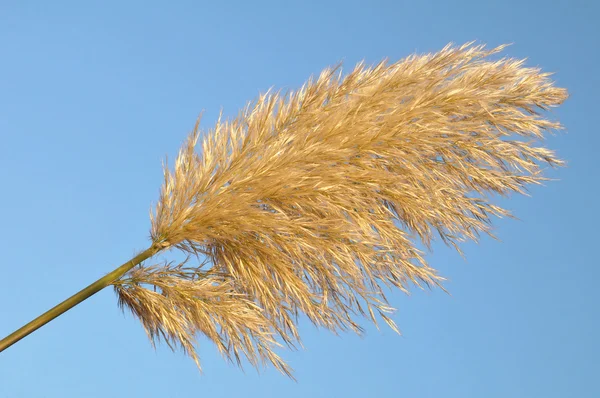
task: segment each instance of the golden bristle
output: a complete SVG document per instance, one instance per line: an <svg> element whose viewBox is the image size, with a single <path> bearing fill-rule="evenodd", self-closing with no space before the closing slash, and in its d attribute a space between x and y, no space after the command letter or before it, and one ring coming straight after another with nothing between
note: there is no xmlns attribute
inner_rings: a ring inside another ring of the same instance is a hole
<svg viewBox="0 0 600 398"><path fill-rule="evenodd" d="M378 314L395 329L382 287L388 285L407 291L411 284L439 285L442 279L414 246L417 238L428 247L436 234L452 247L467 239L477 240L480 233L490 233L491 216L509 215L507 211L490 203L489 194L524 193L527 185L544 181L539 164L563 165L553 152L534 143L546 132L562 127L537 113L560 104L568 97L565 89L554 87L547 73L523 66L523 61L511 59L489 60L506 46L489 50L469 43L457 48L449 45L440 52L367 67L361 64L343 78L339 67L327 69L296 92L263 94L231 121L219 121L202 142L202 155L195 153L200 136L198 123L179 153L173 171L166 169L160 199L152 216L151 234L154 244L208 257L213 266L206 275L201 272L181 273L170 268L138 268L116 284L121 303L133 310L153 339L160 334L168 341L177 342L199 363L192 346L195 332L205 333L229 359L244 351L253 365L265 358L285 372L289 371L271 349L276 335L291 345L299 339L296 327L298 313L303 313L315 324L329 329L362 332L355 316L365 315L375 322ZM162 294L142 287L142 283L158 287Z"/></svg>
<svg viewBox="0 0 600 398"><path fill-rule="evenodd" d="M163 266L135 267L127 276L114 284L121 308L129 308L134 315L139 318L151 341L163 339L172 350L178 344L184 352L192 358L201 370L201 366L194 345L196 334L201 333L214 342L221 353L229 360L241 366L242 353L255 367L261 362L268 361L285 374L291 376L291 369L273 352L272 348L279 345L274 338L271 323L263 314L261 309L253 302L234 290L232 280L227 276L202 272L194 268L187 268L182 264L175 266L168 264ZM151 290L143 285L153 286Z"/></svg>

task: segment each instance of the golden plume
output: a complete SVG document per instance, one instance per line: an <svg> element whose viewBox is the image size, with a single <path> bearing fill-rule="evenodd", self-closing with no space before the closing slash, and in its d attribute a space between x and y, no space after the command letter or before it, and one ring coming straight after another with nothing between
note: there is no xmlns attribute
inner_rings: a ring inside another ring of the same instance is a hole
<svg viewBox="0 0 600 398"><path fill-rule="evenodd" d="M227 358L240 364L242 354L254 365L267 361L289 376L291 371L273 350L281 341L291 347L300 341L296 325L301 313L317 325L333 330L363 331L356 317L366 316L374 322L380 317L396 331L382 287L391 285L407 292L411 284L439 287L442 279L414 246L420 240L428 249L435 235L460 251L458 243L490 232L491 217L509 215L508 211L490 203L490 194L525 193L526 186L544 181L539 163L563 165L553 152L537 144L545 132L562 128L559 123L544 119L539 112L561 104L568 95L537 68L524 67L524 61L506 58L491 60L505 45L486 51L485 46L468 43L457 48L450 44L438 53L408 57L396 63L382 62L371 68L361 63L345 77L339 67L327 69L295 92L263 94L232 120L220 121L203 137L201 156L196 152L200 139L199 122L179 152L173 170L166 169L160 198L151 216L152 247L118 269L102 286L113 283L121 304L139 318L152 341L163 339L171 346L178 345L200 365L194 346L197 334L207 335ZM205 263L190 267L171 264L133 267L164 249L176 249L197 258L205 256Z"/></svg>

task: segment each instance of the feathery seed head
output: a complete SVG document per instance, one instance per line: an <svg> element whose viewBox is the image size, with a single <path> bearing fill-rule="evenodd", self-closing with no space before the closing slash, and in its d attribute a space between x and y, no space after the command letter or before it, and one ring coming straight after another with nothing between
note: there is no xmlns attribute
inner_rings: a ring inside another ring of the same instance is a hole
<svg viewBox="0 0 600 398"><path fill-rule="evenodd" d="M242 353L255 366L262 362L268 361L285 374L291 375L291 369L271 350L279 344L274 340L272 323L263 315L261 308L243 294L235 291L231 278L226 275L208 272L180 265L167 264L163 266L136 267L124 278L114 283L119 299L119 305L122 309L129 308L132 313L139 318L151 341L164 340L172 350L177 345L201 367L194 343L196 336L200 333L212 340L226 359L241 366Z"/></svg>
<svg viewBox="0 0 600 398"><path fill-rule="evenodd" d="M203 254L212 262L211 272L222 275L221 279L199 273L182 275L168 267L159 272L154 268L136 269L129 280L117 286L120 298L140 319L153 338L158 333L179 344L197 361L192 346L193 332L202 331L229 357L244 349L252 361L261 356L250 349L253 340L272 363L285 370L283 363L270 351L271 331L289 344L299 339L295 324L299 313L305 314L314 324L333 330L362 330L354 317L364 315L376 322L376 313L395 329L395 325L385 314L391 312L382 289L386 284L407 291L410 284L439 285L442 279L414 246L418 237L428 248L435 234L460 251L458 243L468 239L477 240L480 233L490 233L491 216L509 215L507 211L490 203L489 194L524 193L527 185L544 181L538 162L562 166L552 151L534 144L546 132L562 127L537 113L563 103L568 95L537 68L524 68L523 61L505 58L493 61L488 58L506 46L486 51L485 46L468 43L460 47L449 45L436 54L414 55L395 63L382 62L372 68L361 64L343 78L339 67L324 70L317 79L311 79L296 92L263 94L233 120L219 121L202 142L202 156L195 153L199 138L198 123L180 151L173 172L165 168L165 181L152 220L152 240L194 255ZM162 295L140 287L142 282L160 287ZM235 308L235 317L223 308Z"/></svg>

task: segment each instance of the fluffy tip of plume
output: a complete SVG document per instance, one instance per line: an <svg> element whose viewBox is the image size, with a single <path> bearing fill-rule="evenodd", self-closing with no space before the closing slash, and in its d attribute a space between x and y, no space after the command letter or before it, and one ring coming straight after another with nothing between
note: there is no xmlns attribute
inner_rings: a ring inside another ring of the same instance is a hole
<svg viewBox="0 0 600 398"><path fill-rule="evenodd" d="M198 332L215 342L221 353L238 364L244 356L254 365L266 360L288 375L290 371L273 351L278 339L290 345L299 341L296 325L301 313L315 324L333 330L363 331L355 318L364 316L375 322L379 316L396 331L383 290L388 285L407 292L411 285L439 286L442 280L414 246L418 240L429 246L435 235L459 250L459 243L490 232L492 216L508 215L507 211L490 203L489 194L524 193L527 185L542 182L540 163L562 165L553 152L536 144L546 132L562 128L559 123L545 119L539 112L560 105L567 97L566 90L554 86L548 74L512 58L489 59L506 46L490 49L470 43L459 47L449 45L436 54L414 55L394 63L383 62L370 68L362 63L344 77L338 68L327 69L295 92L263 94L232 120L219 121L198 147L198 124L181 149L172 171L165 167L165 181L151 221L153 244L207 257L211 264L210 270L167 266L137 268L116 285L120 302L139 317L151 339L162 338L172 345L178 345L199 364L193 345Z"/></svg>

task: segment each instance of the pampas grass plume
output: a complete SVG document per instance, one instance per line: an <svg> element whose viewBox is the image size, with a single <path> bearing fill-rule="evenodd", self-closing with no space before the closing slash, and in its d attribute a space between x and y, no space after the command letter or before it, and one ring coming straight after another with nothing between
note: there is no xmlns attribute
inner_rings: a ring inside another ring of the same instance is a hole
<svg viewBox="0 0 600 398"><path fill-rule="evenodd" d="M414 55L394 63L382 62L370 68L361 63L343 77L340 67L327 69L293 93L268 92L249 104L234 120L218 121L201 142L198 122L179 152L172 171L167 166L159 201L151 214L152 246L146 254L123 265L102 287L113 284L121 307L129 309L141 322L152 342L163 340L173 349L179 347L201 367L195 347L199 334L213 341L224 357L241 366L245 357L254 367L267 362L291 377L292 371L274 351L281 345L293 347L301 343L297 327L300 314L316 325L330 330L362 332L359 319L382 320L397 331L383 290L389 286L408 292L411 286L441 286L443 279L414 245L421 241L428 249L436 236L459 251L460 242L478 239L481 233L491 234L491 216L510 216L508 211L492 204L490 194L526 193L526 186L544 181L540 164L563 165L552 151L537 145L545 133L562 128L559 123L544 119L539 113L561 104L568 97L565 89L555 87L547 74L511 58L489 59L506 46L490 49L469 43L459 47L450 44L436 54ZM142 261L166 249L186 253L187 263L147 264ZM202 264L187 265L202 257Z"/></svg>

